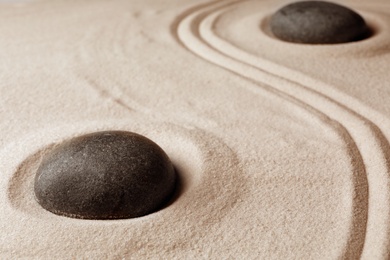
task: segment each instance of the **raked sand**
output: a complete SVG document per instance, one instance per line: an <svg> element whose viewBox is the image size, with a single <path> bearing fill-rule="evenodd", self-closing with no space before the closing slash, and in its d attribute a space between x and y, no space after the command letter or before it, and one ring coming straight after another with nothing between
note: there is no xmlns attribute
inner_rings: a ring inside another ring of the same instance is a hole
<svg viewBox="0 0 390 260"><path fill-rule="evenodd" d="M281 259L386 259L390 256L390 61L390 3L386 0L362 1L337 1L359 12L375 32L373 36L363 41L336 45L305 45L281 42L268 33L267 20L273 12L290 1L252 1L140 0L123 1L30 0L32 1L0 1L0 258L5 259ZM34 198L33 179L41 158L53 145L71 137L100 130L126 130L143 134L161 146L172 160L180 177L180 187L174 200L165 208L155 213L135 219L102 221L74 219L55 215L41 208Z"/></svg>

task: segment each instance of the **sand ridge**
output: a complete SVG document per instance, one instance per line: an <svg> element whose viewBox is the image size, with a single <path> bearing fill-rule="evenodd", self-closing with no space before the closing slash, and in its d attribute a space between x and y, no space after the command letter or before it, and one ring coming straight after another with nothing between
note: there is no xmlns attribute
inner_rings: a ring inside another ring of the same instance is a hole
<svg viewBox="0 0 390 260"><path fill-rule="evenodd" d="M354 159L362 161L357 166L357 173L361 171L359 179L365 178L366 173L370 191L369 200L367 204L369 217L361 218L359 222L370 220L374 223L367 222L368 228L357 231L355 235L362 236L361 232L366 232L366 240L359 245L364 245L368 249L362 252L362 257L380 257L385 258L388 252L389 222L389 206L382 202L389 200L390 191L386 181L381 184L378 180L389 180L388 152L390 147L388 142L381 131L374 123L353 111L342 103L337 102L322 94L312 90L309 86L302 86L293 72L283 74L282 78L275 73L280 73L279 66L250 55L220 38L214 33L215 23L227 10L243 3L234 1L229 2L225 1L218 4L207 6L196 11L181 21L178 27L178 34L180 39L187 47L208 60L255 81L267 84L300 101L309 109L316 109L337 122L343 127L349 138L344 141L348 143L355 142L352 146ZM354 244L343 258L356 258L357 248ZM384 244L376 253L372 249L377 247L378 234L381 234ZM360 193L361 198L357 197L356 205L361 204L363 198L369 195ZM248 31L243 34L250 35L255 32ZM358 180L356 185L360 186L361 180ZM350 241L358 241L352 237ZM362 213L361 208L356 211ZM271 78L267 73L273 74Z"/></svg>
<svg viewBox="0 0 390 260"><path fill-rule="evenodd" d="M351 88L346 91L322 75L333 70L327 63L318 74L283 63L280 58L294 51L309 59L301 61L303 68L309 67L313 57L336 53L341 56L339 67L346 66L368 47L375 47L373 52L383 52L389 38L385 31L387 18L383 0L371 5L352 2L344 2L364 12L378 28L377 34L362 42L332 46L304 46L284 43L272 38L265 30L267 15L286 2L260 1L206 1L200 3L189 0L164 5L156 1L78 1L32 2L22 5L28 16L11 15L22 11L10 5L5 9L10 15L1 19L9 28L0 32L6 38L0 41L0 46L10 51L2 54L8 66L3 65L2 101L0 132L4 133L0 148L1 231L0 254L5 257L50 258L149 258L202 258L333 259L384 259L388 257L390 201L389 180L389 121L382 108L373 106ZM182 186L173 202L165 209L141 218L106 222L79 220L56 216L40 208L33 198L32 182L39 160L52 145L70 137L90 132L109 129L134 131L145 135L161 146L171 158L181 178ZM240 34L258 39L275 55L273 48L279 52L274 60L262 54L251 40L242 45ZM383 64L385 58L374 54L359 57ZM360 84L360 78L348 77L349 85ZM236 20L252 24L244 30ZM30 33L43 28L42 37ZM45 16L38 16L40 7L44 8ZM30 46L19 51L19 47L28 42ZM15 71L21 71L21 77L15 77ZM75 26L75 18L83 22Z"/></svg>

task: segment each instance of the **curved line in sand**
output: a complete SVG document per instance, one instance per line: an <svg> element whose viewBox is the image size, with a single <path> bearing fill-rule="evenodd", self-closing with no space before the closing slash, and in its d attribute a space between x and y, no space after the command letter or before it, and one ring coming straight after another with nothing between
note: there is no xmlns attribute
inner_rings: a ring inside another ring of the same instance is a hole
<svg viewBox="0 0 390 260"><path fill-rule="evenodd" d="M390 164L390 144L380 129L373 121L383 120L381 126L390 126L389 121L371 109L323 82L318 81L298 72L249 54L218 37L213 30L214 23L224 12L229 6L241 3L237 1L220 1L201 5L188 11L177 19L172 26L172 33L182 45L192 52L206 60L251 81L266 84L268 87L259 86L301 106L325 120L328 118L328 123L333 124L347 145L355 171L354 182L356 193L354 199L354 215L351 225L351 233L341 257L346 259L358 257L376 259L388 257L388 252L390 228L390 192L389 182ZM354 107L354 110L344 104L345 100L349 100L349 106ZM364 183L368 183L369 191L365 189ZM365 205L359 205L363 200ZM369 120L366 115L374 119ZM321 88L321 93L316 88Z"/></svg>

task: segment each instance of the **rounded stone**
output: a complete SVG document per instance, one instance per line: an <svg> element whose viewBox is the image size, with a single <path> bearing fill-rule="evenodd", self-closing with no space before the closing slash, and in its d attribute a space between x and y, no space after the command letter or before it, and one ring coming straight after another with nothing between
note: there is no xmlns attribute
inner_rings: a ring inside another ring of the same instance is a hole
<svg viewBox="0 0 390 260"><path fill-rule="evenodd" d="M86 219L116 219L140 217L158 210L169 200L175 188L176 177L173 165L167 155L157 144L143 136L131 132L121 131L105 131L88 134L71 139L60 144L51 150L43 159L38 169L35 177L34 190L36 199L41 206L52 213L70 217Z"/></svg>
<svg viewBox="0 0 390 260"><path fill-rule="evenodd" d="M285 41L291 42L313 44L330 44L351 42L361 40L369 36L370 31L365 21L359 14L348 8L334 3L319 1L303 1L287 5L278 10L270 19L270 28L273 34L278 38Z"/></svg>

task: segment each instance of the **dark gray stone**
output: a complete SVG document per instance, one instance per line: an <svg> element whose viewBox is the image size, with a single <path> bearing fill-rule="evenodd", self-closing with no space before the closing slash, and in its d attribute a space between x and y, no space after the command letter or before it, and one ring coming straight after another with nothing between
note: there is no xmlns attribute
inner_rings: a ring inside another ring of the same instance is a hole
<svg viewBox="0 0 390 260"><path fill-rule="evenodd" d="M364 20L360 15L346 7L334 3L319 1L304 1L290 4L278 10L270 19L270 26L271 30L276 37L282 40L290 42L316 44L330 44L351 42L361 40L369 36L370 31Z"/></svg>
<svg viewBox="0 0 390 260"><path fill-rule="evenodd" d="M108 131L89 134L77 137L64 142L45 155L38 169L35 179L34 190L37 201L43 208L56 214L71 217L87 219L116 219L140 217L158 210L169 200L175 188L176 175L173 166L164 151L156 144L145 137L134 133L122 131Z"/></svg>

